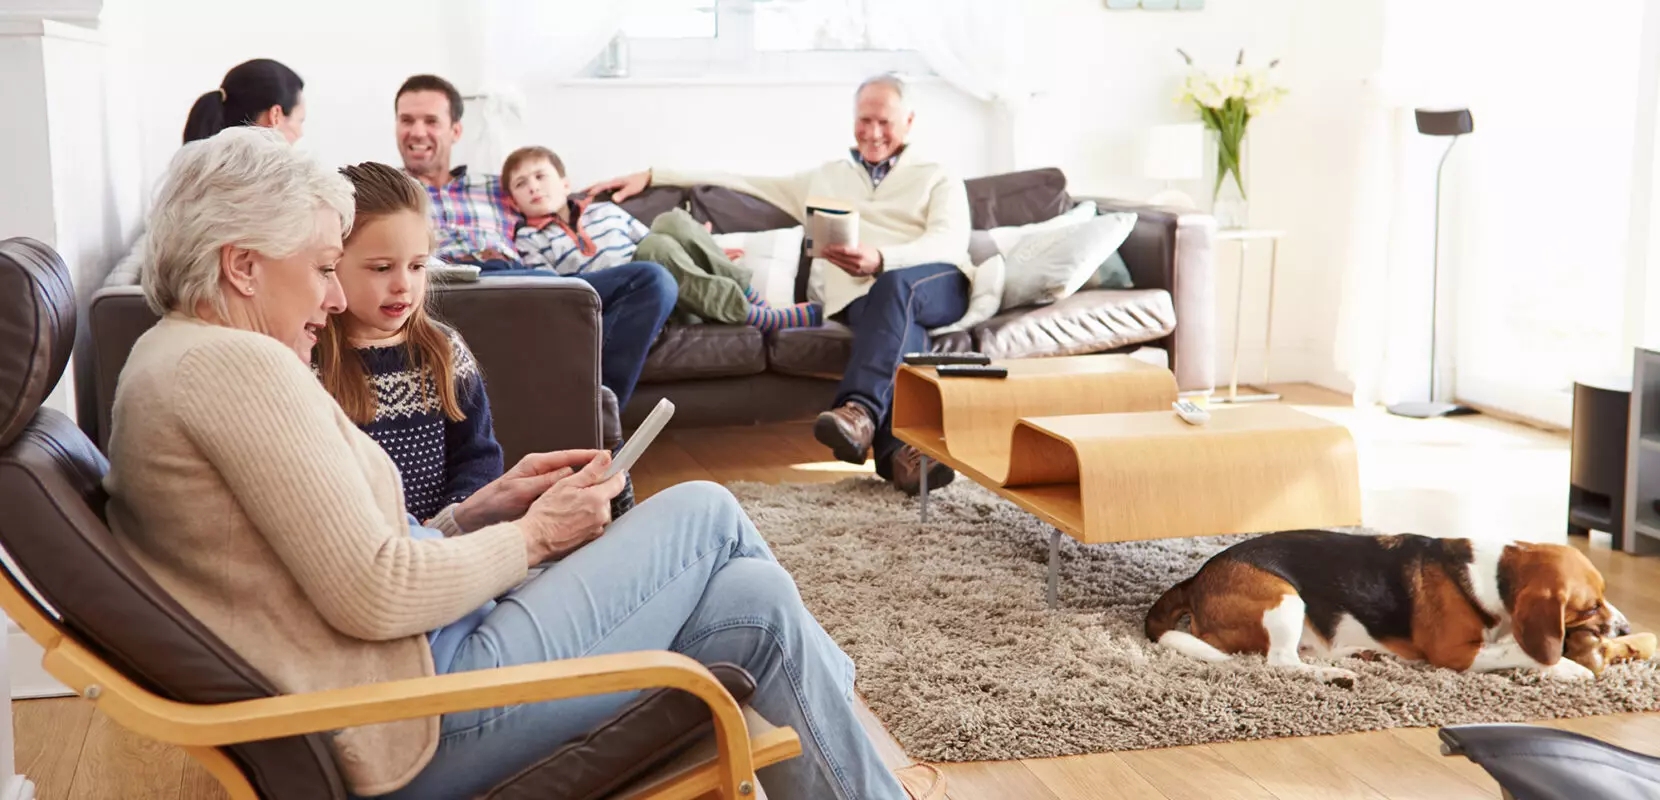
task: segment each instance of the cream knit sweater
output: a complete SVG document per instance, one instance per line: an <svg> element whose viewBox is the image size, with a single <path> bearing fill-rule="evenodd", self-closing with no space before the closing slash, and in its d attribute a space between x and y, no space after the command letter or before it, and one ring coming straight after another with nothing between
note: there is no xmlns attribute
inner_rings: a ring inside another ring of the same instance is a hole
<svg viewBox="0 0 1660 800"><path fill-rule="evenodd" d="M973 276L967 252L972 220L964 184L912 147L907 147L882 182L874 186L867 171L850 157L828 162L817 168L788 176L764 177L653 168L653 183L673 186L716 185L753 195L803 221L808 198L828 198L851 203L860 213L860 243L877 247L883 255L884 270L895 270L930 263L951 263ZM874 278L852 277L824 259L813 260L811 280L823 302L826 316L833 315L869 291Z"/></svg>
<svg viewBox="0 0 1660 800"><path fill-rule="evenodd" d="M426 633L454 621L523 580L527 573L525 541L515 523L498 524L462 536L447 508L435 523L447 538L421 541L409 537L399 476L390 457L349 419L291 349L264 335L169 315L138 339L120 376L113 410L108 515L112 529L133 556L173 597L284 692L297 693L430 675L435 671ZM384 794L409 782L430 760L439 740L439 719L432 717L338 731L331 742L348 785L358 795Z"/></svg>

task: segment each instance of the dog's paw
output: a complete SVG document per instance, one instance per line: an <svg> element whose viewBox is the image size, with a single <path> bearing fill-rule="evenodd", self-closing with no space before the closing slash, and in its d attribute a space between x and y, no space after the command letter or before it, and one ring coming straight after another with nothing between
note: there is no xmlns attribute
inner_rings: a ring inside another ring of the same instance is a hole
<svg viewBox="0 0 1660 800"><path fill-rule="evenodd" d="M1316 667L1313 674L1322 681L1343 688L1353 688L1359 676L1354 671L1332 667Z"/></svg>
<svg viewBox="0 0 1660 800"><path fill-rule="evenodd" d="M1543 669L1542 673L1548 677L1560 680L1590 680L1596 677L1595 673L1584 665L1564 657L1554 665Z"/></svg>

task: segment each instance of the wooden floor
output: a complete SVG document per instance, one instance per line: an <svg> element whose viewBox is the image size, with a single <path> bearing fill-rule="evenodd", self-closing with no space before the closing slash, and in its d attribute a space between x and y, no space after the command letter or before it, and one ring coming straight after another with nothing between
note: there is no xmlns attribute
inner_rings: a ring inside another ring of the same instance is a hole
<svg viewBox="0 0 1660 800"><path fill-rule="evenodd" d="M1406 729L1350 735L1233 743L1040 760L946 765L954 800L1093 800L1364 799L1497 798L1497 786L1483 771L1466 760L1440 757L1434 729ZM1483 416L1421 421L1392 417L1379 410L1351 408L1336 394L1304 386L1280 386L1286 401L1350 426L1359 445L1367 524L1385 530L1477 537L1564 541L1568 453L1566 436ZM124 800L212 798L223 795L203 771L176 750L129 736L77 697L14 703L18 769L37 783L38 797ZM634 472L642 496L684 480L792 482L833 481L870 470L836 462L812 440L808 424L791 424L738 429L671 431L654 443ZM1660 624L1660 558L1634 558L1610 551L1607 536L1595 533L1591 541L1577 540L1608 579L1610 597L1642 631ZM1544 723L1592 735L1641 752L1660 754L1660 714L1614 716ZM892 764L907 763L896 744L867 712L864 719Z"/></svg>

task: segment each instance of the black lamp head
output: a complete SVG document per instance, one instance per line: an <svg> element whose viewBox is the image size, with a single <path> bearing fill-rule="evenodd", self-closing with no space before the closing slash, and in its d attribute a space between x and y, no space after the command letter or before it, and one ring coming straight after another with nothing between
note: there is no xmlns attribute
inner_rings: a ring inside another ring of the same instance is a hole
<svg viewBox="0 0 1660 800"><path fill-rule="evenodd" d="M1434 136L1456 136L1473 132L1473 120L1470 110L1466 108L1458 109L1416 109L1415 114L1417 130L1422 134Z"/></svg>

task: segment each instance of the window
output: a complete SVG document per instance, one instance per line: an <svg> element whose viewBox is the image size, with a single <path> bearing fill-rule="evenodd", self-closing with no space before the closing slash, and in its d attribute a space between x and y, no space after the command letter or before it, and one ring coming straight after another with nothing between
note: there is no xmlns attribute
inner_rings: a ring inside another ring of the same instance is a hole
<svg viewBox="0 0 1660 800"><path fill-rule="evenodd" d="M629 16L621 28L622 73L634 78L759 77L782 79L853 80L879 72L893 71L911 74L930 74L920 56L907 48L903 32L881 13L881 0L655 0ZM589 74L599 76L619 74L614 64L615 59L598 58Z"/></svg>

